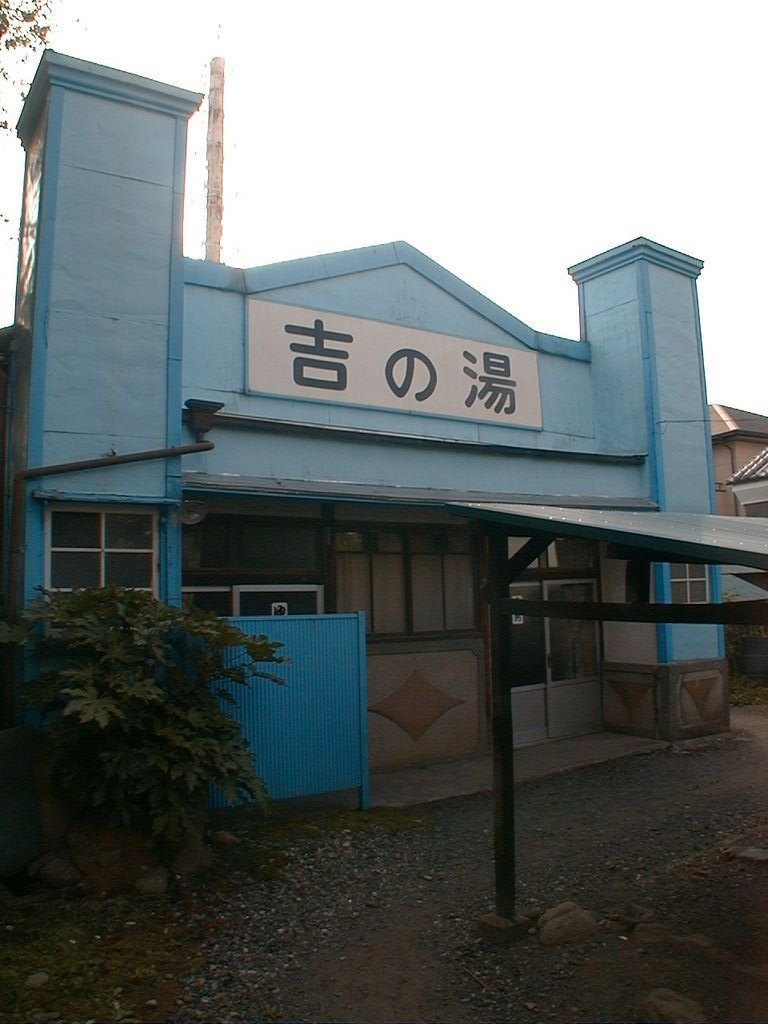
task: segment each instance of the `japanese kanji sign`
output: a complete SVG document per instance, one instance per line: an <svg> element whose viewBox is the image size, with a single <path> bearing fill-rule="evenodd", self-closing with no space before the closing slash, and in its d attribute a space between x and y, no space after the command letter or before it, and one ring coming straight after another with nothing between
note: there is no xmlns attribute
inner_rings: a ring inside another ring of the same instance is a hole
<svg viewBox="0 0 768 1024"><path fill-rule="evenodd" d="M537 362L535 353L391 324L250 298L248 314L248 391L291 398L304 398L540 429L542 424Z"/></svg>

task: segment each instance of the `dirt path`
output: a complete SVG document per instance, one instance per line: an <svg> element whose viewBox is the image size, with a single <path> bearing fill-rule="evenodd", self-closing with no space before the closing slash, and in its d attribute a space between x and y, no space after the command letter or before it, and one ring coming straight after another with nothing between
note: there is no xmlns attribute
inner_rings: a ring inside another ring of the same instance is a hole
<svg viewBox="0 0 768 1024"><path fill-rule="evenodd" d="M417 880L404 872L387 875L387 906L362 909L352 929L342 921L281 988L281 1020L387 1022L392 1021L565 1020L642 1020L642 1001L653 988L670 988L697 1002L709 1021L768 1021L768 865L733 859L727 850L755 845L768 849L768 716L760 709L736 710L732 735L683 745L672 750L527 784L518 790L519 908L548 907L570 898L595 913L601 924L595 935L577 944L546 950L533 935L505 951L478 942L472 927L478 916L491 908L490 801L484 796L445 802L426 811L434 832L430 843L420 840ZM664 941L642 942L631 937L639 922L654 925Z"/></svg>
<svg viewBox="0 0 768 1024"><path fill-rule="evenodd" d="M314 1019L328 1021L351 1020L373 1024L384 1021L432 1021L436 1006L444 1019L462 1023L469 1021L468 1007L457 999L446 977L446 968L424 940L431 925L430 915L424 909L400 914L395 919L388 913L372 916L361 930L346 937L343 946L332 950L326 949L308 965L304 983L308 988L301 999L309 999L315 1008Z"/></svg>
<svg viewBox="0 0 768 1024"><path fill-rule="evenodd" d="M475 922L493 908L492 803L489 794L453 799L408 811L279 818L270 825L244 814L229 823L242 841L220 849L214 870L205 878L177 880L159 900L69 888L24 906L0 908L0 1021L107 1020L254 1022L483 1022L645 1021L644 1000L654 988L671 989L698 1004L692 1019L712 1022L768 1022L768 862L735 856L743 848L768 849L768 713L756 707L734 711L732 733L526 783L516 789L518 910L544 910L569 899L595 915L599 927L579 942L547 948L534 931L507 949L480 942ZM26 985L27 976L43 971L49 978L39 989Z"/></svg>

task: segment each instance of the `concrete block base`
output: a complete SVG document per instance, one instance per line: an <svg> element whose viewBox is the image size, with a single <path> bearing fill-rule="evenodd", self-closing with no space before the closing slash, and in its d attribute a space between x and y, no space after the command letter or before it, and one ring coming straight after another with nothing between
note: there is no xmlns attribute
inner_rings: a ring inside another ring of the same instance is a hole
<svg viewBox="0 0 768 1024"><path fill-rule="evenodd" d="M604 727L609 730L670 741L722 732L729 728L729 716L727 662L719 659L643 665L611 662L603 664Z"/></svg>

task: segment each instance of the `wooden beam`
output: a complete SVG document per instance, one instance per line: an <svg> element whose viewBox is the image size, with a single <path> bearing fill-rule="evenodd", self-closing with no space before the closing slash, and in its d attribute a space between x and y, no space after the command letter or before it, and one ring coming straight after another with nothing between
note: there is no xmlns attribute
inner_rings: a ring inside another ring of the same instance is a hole
<svg viewBox="0 0 768 1024"><path fill-rule="evenodd" d="M688 624L768 624L768 600L737 601L720 604L647 604L540 601L521 599L499 598L492 602L497 613L578 620Z"/></svg>
<svg viewBox="0 0 768 1024"><path fill-rule="evenodd" d="M487 597L490 603L491 677L491 728L493 759L493 800L495 899L497 914L510 920L515 918L515 812L513 734L510 684L503 671L502 646L509 642L509 618L497 606L497 599L508 597L509 584L516 574L524 570L538 554L530 540L512 559L508 558L506 533L489 533L489 583Z"/></svg>

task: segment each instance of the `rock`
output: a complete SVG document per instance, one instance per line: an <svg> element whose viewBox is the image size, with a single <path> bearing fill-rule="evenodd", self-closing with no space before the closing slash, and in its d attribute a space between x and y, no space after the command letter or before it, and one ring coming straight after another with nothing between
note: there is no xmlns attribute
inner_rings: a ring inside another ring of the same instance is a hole
<svg viewBox="0 0 768 1024"><path fill-rule="evenodd" d="M136 880L134 887L140 893L147 895L162 895L167 891L169 876L168 869L162 866L158 866L150 869Z"/></svg>
<svg viewBox="0 0 768 1024"><path fill-rule="evenodd" d="M632 937L633 941L641 945L648 945L666 943L670 943L673 938L673 934L672 929L656 922L642 922L637 924L632 933Z"/></svg>
<svg viewBox="0 0 768 1024"><path fill-rule="evenodd" d="M480 918L477 922L477 932L484 941L497 946L506 946L527 935L531 922L525 918L519 917L512 919L506 918L494 913L489 913Z"/></svg>
<svg viewBox="0 0 768 1024"><path fill-rule="evenodd" d="M83 876L66 851L46 858L43 863L36 866L34 877L44 884L52 888L63 888L76 885L82 880Z"/></svg>
<svg viewBox="0 0 768 1024"><path fill-rule="evenodd" d="M177 874L192 874L211 867L214 859L212 850L204 844L200 836L188 836L177 849L171 861L171 870Z"/></svg>
<svg viewBox="0 0 768 1024"><path fill-rule="evenodd" d="M593 914L583 909L574 903L560 905L545 913L540 920L539 942L547 946L553 946L576 942L588 937L596 932L598 928L598 924Z"/></svg>
<svg viewBox="0 0 768 1024"><path fill-rule="evenodd" d="M733 855L737 859L753 862L768 862L768 850L760 848L742 848L734 851Z"/></svg>
<svg viewBox="0 0 768 1024"><path fill-rule="evenodd" d="M737 963L733 965L733 970L739 973L761 981L768 984L768 963L750 965Z"/></svg>
<svg viewBox="0 0 768 1024"><path fill-rule="evenodd" d="M551 920L563 914L578 909L582 909L573 901L565 901L544 912L538 919L538 925L540 929Z"/></svg>
<svg viewBox="0 0 768 1024"><path fill-rule="evenodd" d="M676 950L683 953L695 955L703 955L710 959L716 959L720 957L714 940L702 934L693 934L685 936L674 936L672 940L672 944Z"/></svg>
<svg viewBox="0 0 768 1024"><path fill-rule="evenodd" d="M240 838L227 831L222 830L218 830L210 833L210 841L215 845L226 847L231 847L240 844Z"/></svg>
<svg viewBox="0 0 768 1024"><path fill-rule="evenodd" d="M46 985L50 980L50 974L45 971L42 970L31 973L27 978L24 985L29 988L38 989Z"/></svg>
<svg viewBox="0 0 768 1024"><path fill-rule="evenodd" d="M125 827L111 827L97 820L83 820L78 821L68 834L69 854L77 868L82 872L85 887L96 891L114 892L131 888L139 878L159 865L160 859L153 846L151 837L143 832Z"/></svg>
<svg viewBox="0 0 768 1024"><path fill-rule="evenodd" d="M699 1004L685 996L668 989L659 988L651 991L642 1004L641 1011L644 1020L656 1024L702 1024L708 1024L703 1009Z"/></svg>

